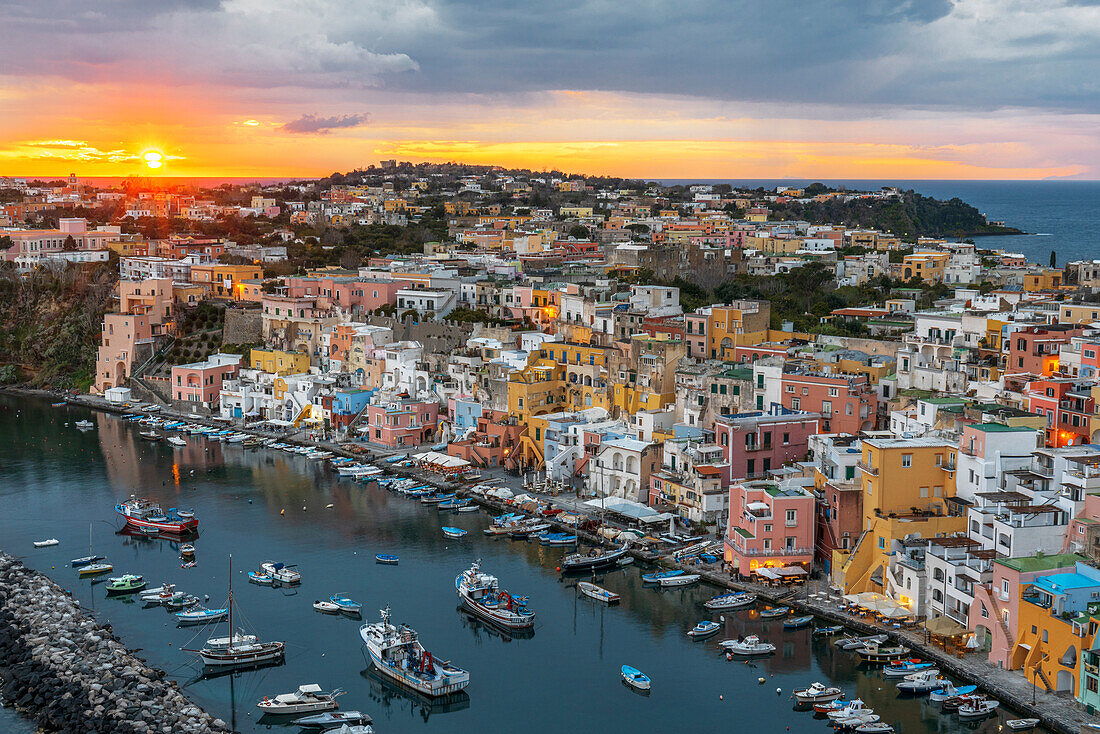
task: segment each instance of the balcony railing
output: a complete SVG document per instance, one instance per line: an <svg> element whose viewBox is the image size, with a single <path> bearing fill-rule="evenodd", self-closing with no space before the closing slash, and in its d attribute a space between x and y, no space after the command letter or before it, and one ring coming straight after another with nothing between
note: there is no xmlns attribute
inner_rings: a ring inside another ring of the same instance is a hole
<svg viewBox="0 0 1100 734"><path fill-rule="evenodd" d="M812 548L783 548L779 549L738 549L738 553L745 556L762 557L791 556L797 556L810 555L814 552Z"/></svg>
<svg viewBox="0 0 1100 734"><path fill-rule="evenodd" d="M879 476L879 470L862 461L858 461L857 465L862 471L869 474L873 476Z"/></svg>

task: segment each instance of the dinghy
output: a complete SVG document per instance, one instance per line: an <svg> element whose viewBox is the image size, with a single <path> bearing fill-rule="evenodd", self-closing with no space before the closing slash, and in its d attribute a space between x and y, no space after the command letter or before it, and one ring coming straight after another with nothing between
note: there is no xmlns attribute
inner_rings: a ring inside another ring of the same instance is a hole
<svg viewBox="0 0 1100 734"><path fill-rule="evenodd" d="M441 528L444 535L449 538L461 538L467 534L466 530L458 528L445 526Z"/></svg>
<svg viewBox="0 0 1100 734"><path fill-rule="evenodd" d="M581 593L593 599L610 604L618 603L621 600L619 595L590 582L578 582L577 586Z"/></svg>
<svg viewBox="0 0 1100 734"><path fill-rule="evenodd" d="M383 554L376 554L375 559L377 563L387 565L398 565L399 561L399 557L397 555Z"/></svg>
<svg viewBox="0 0 1100 734"><path fill-rule="evenodd" d="M637 669L624 664L621 668L621 676L624 682L629 686L640 691L649 691L651 688L651 681L649 677Z"/></svg>
<svg viewBox="0 0 1100 734"><path fill-rule="evenodd" d="M55 538L44 539L46 540L36 541L33 542L33 546L36 548L41 548L55 546L59 544L59 540Z"/></svg>
<svg viewBox="0 0 1100 734"><path fill-rule="evenodd" d="M314 611L327 614L336 614L340 612L340 606L330 601L317 600L313 604Z"/></svg>
<svg viewBox="0 0 1100 734"><path fill-rule="evenodd" d="M197 609L179 612L174 615L177 620L177 624L181 626L197 624L204 624L218 622L228 617L228 608L222 608L220 609Z"/></svg>

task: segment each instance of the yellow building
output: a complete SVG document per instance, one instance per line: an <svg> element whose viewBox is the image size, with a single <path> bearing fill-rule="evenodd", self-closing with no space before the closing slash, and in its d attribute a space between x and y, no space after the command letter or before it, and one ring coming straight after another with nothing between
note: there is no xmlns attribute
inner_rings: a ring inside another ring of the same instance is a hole
<svg viewBox="0 0 1100 734"><path fill-rule="evenodd" d="M901 269L902 279L907 280L917 278L923 282L933 284L942 282L949 259L949 254L940 252L919 252L904 256Z"/></svg>
<svg viewBox="0 0 1100 734"><path fill-rule="evenodd" d="M1100 321L1100 304L1062 304L1059 308L1059 324L1079 324Z"/></svg>
<svg viewBox="0 0 1100 734"><path fill-rule="evenodd" d="M711 359L733 359L733 347L741 343L753 343L745 340L745 335L767 331L770 321L770 304L765 301L743 301L735 304L711 307L707 326L708 352Z"/></svg>
<svg viewBox="0 0 1100 734"><path fill-rule="evenodd" d="M1062 286L1063 271L1056 269L1042 268L1034 272L1025 273L1023 280L1023 290L1027 292L1034 292L1048 290L1056 290Z"/></svg>
<svg viewBox="0 0 1100 734"><path fill-rule="evenodd" d="M566 398L565 368L550 359L534 358L525 369L510 373L508 385L508 400L509 412L521 425L528 426L531 416L553 413L564 409Z"/></svg>
<svg viewBox="0 0 1100 734"><path fill-rule="evenodd" d="M559 216L563 218L588 218L592 217L594 211L592 207L578 206L562 206L559 211Z"/></svg>
<svg viewBox="0 0 1100 734"><path fill-rule="evenodd" d="M250 367L262 371L279 375L298 374L309 372L310 362L308 355L303 353L278 350L272 350L252 349L250 353Z"/></svg>

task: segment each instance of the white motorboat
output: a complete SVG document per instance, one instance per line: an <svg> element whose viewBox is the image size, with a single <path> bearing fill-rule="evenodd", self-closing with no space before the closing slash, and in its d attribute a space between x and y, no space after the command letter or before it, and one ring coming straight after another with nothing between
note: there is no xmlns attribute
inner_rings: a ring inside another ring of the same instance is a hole
<svg viewBox="0 0 1100 734"><path fill-rule="evenodd" d="M869 711L867 713L863 713L848 717L837 719L832 722L837 729L854 729L859 726L874 724L879 722L881 717Z"/></svg>
<svg viewBox="0 0 1100 734"><path fill-rule="evenodd" d="M687 632L688 636L694 639L701 639L718 633L722 626L716 622L707 620L699 622L696 626Z"/></svg>
<svg viewBox="0 0 1100 734"><path fill-rule="evenodd" d="M161 586L154 589L150 589L140 595L139 599L144 602L162 602L168 599L171 599L175 592L176 585L165 583Z"/></svg>
<svg viewBox="0 0 1100 734"><path fill-rule="evenodd" d="M831 686L826 686L819 682L814 682L805 689L795 690L793 694L797 703L802 704L806 704L821 703L836 700L843 696L843 692L839 687Z"/></svg>
<svg viewBox="0 0 1100 734"><path fill-rule="evenodd" d="M1040 722L1040 718L1024 718L1022 719L1014 719L1006 720L1004 724L1013 730L1024 730L1036 727Z"/></svg>
<svg viewBox="0 0 1100 734"><path fill-rule="evenodd" d="M87 420L76 421L74 425L79 429L84 430L90 429L94 427L94 422Z"/></svg>
<svg viewBox="0 0 1100 734"><path fill-rule="evenodd" d="M265 697L257 705L263 712L275 715L310 713L330 710L338 708L336 697L344 693L343 689L336 689L332 692L324 693L318 684L305 684L299 686L295 692L277 695L273 698Z"/></svg>
<svg viewBox="0 0 1100 734"><path fill-rule="evenodd" d="M830 711L825 715L832 721L850 718L860 715L873 713L872 709L866 706L862 699L853 699L847 706L841 709Z"/></svg>
<svg viewBox="0 0 1100 734"><path fill-rule="evenodd" d="M178 625L183 626L215 623L227 618L228 614L228 608L212 609L199 608L187 611L178 612L174 616L176 617Z"/></svg>
<svg viewBox="0 0 1100 734"><path fill-rule="evenodd" d="M293 722L295 726L306 728L315 728L333 732L337 731L335 727L343 725L355 725L370 724L371 720L369 716L358 711L330 711L301 718ZM373 732L372 727L366 726L368 732Z"/></svg>
<svg viewBox="0 0 1100 734"><path fill-rule="evenodd" d="M500 589L498 578L481 570L479 560L475 560L471 567L455 578L456 591L464 607L476 615L500 626L511 629L521 629L533 627L535 615L527 606L527 598L514 596Z"/></svg>
<svg viewBox="0 0 1100 734"><path fill-rule="evenodd" d="M880 721L858 725L854 729L857 734L891 734L895 731L893 726Z"/></svg>
<svg viewBox="0 0 1100 734"><path fill-rule="evenodd" d="M698 574L686 574L660 579L657 583L662 587L674 587L691 585L699 581L702 576Z"/></svg>
<svg viewBox="0 0 1100 734"><path fill-rule="evenodd" d="M722 610L739 608L753 604L757 599L755 594L739 592L733 592L715 596L703 604L708 610Z"/></svg>
<svg viewBox="0 0 1100 734"><path fill-rule="evenodd" d="M326 614L338 614L341 610L339 605L331 601L318 600L313 603L314 610Z"/></svg>
<svg viewBox="0 0 1100 734"><path fill-rule="evenodd" d="M776 648L773 644L763 641L757 635L751 635L741 639L733 639L722 641L719 646L729 652L737 655L748 656L766 655L775 652Z"/></svg>
<svg viewBox="0 0 1100 734"><path fill-rule="evenodd" d="M55 538L51 538L39 541L34 541L32 545L36 548L41 548L54 546L59 545L59 540Z"/></svg>
<svg viewBox="0 0 1100 734"><path fill-rule="evenodd" d="M987 699L973 700L969 701L962 705L958 710L959 719L971 719L984 717L990 715L1000 705L997 700L985 698Z"/></svg>
<svg viewBox="0 0 1100 734"><path fill-rule="evenodd" d="M941 675L937 668L932 668L905 676L897 685L899 692L913 694L921 694L928 693L941 688L948 682Z"/></svg>
<svg viewBox="0 0 1100 734"><path fill-rule="evenodd" d="M593 599L610 604L616 604L621 600L619 595L590 582L578 582L577 586L581 593Z"/></svg>
<svg viewBox="0 0 1100 734"><path fill-rule="evenodd" d="M262 574L270 577L273 585L291 586L301 583L301 574L296 570L294 566L284 564L280 562L266 561L260 564L260 570Z"/></svg>
<svg viewBox="0 0 1100 734"><path fill-rule="evenodd" d="M91 576L106 573L113 570L113 566L110 563L96 562L81 566L78 569L78 575L82 577L87 576Z"/></svg>
<svg viewBox="0 0 1100 734"><path fill-rule="evenodd" d="M178 447L182 447L187 445L187 441L179 436L170 436L165 440L171 444Z"/></svg>
<svg viewBox="0 0 1100 734"><path fill-rule="evenodd" d="M404 624L398 627L390 623L390 611L388 607L381 611L381 621L373 624L365 624L360 627L360 633L375 668L383 675L426 696L437 697L455 693L466 688L470 681L470 673L437 658L420 643L416 631Z"/></svg>

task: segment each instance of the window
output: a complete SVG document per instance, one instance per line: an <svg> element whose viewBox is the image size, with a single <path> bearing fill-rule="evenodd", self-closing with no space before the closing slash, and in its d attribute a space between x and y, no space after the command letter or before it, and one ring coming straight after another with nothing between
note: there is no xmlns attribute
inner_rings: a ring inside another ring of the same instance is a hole
<svg viewBox="0 0 1100 734"><path fill-rule="evenodd" d="M943 455L941 454L936 454L935 457L935 466L940 467L938 466L942 466Z"/></svg>
<svg viewBox="0 0 1100 734"><path fill-rule="evenodd" d="M881 550L885 548L885 539L883 536L879 536L878 539L878 546Z"/></svg>
<svg viewBox="0 0 1100 734"><path fill-rule="evenodd" d="M838 388L832 387L828 389L828 393L829 397L837 397L839 393Z"/></svg>
<svg viewBox="0 0 1100 734"><path fill-rule="evenodd" d="M988 618L989 616L987 608L985 604L981 603L980 609L980 613L983 618Z"/></svg>
<svg viewBox="0 0 1100 734"><path fill-rule="evenodd" d="M771 541L768 537L763 540L763 550L768 551L766 550L771 550Z"/></svg>
<svg viewBox="0 0 1100 734"><path fill-rule="evenodd" d="M832 408L831 401L823 400L821 403L821 412L825 417L831 416Z"/></svg>
<svg viewBox="0 0 1100 734"><path fill-rule="evenodd" d="M807 396L809 391L807 387L803 387L801 391L801 393L803 396Z"/></svg>
<svg viewBox="0 0 1100 734"><path fill-rule="evenodd" d="M912 465L912 454L902 454L902 468L910 468Z"/></svg>
<svg viewBox="0 0 1100 734"><path fill-rule="evenodd" d="M783 445L788 445L790 442L789 433L783 433L782 436L782 441Z"/></svg>
<svg viewBox="0 0 1100 734"><path fill-rule="evenodd" d="M1092 676L1086 675L1086 687L1087 691L1094 693L1098 692L1098 679Z"/></svg>
<svg viewBox="0 0 1100 734"><path fill-rule="evenodd" d="M792 395L795 391L795 389L793 385L787 385L786 388L786 392L788 393L792 393Z"/></svg>
<svg viewBox="0 0 1100 734"><path fill-rule="evenodd" d="M711 387L711 393L713 394L717 394L717 384L712 384Z"/></svg>
<svg viewBox="0 0 1100 734"><path fill-rule="evenodd" d="M800 399L796 397L791 399L791 408L794 410L800 410Z"/></svg>
<svg viewBox="0 0 1100 734"><path fill-rule="evenodd" d="M922 498L927 498L929 495L929 487L925 486L921 486L919 490L920 496Z"/></svg>
<svg viewBox="0 0 1100 734"><path fill-rule="evenodd" d="M787 509L785 515L786 522L787 526L793 526L797 524L797 511L794 509Z"/></svg>

